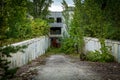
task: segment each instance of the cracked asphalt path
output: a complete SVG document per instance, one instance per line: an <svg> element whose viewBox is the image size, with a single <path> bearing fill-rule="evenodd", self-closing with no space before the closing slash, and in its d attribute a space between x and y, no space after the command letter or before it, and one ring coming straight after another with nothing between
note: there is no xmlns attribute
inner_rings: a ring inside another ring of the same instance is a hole
<svg viewBox="0 0 120 80"><path fill-rule="evenodd" d="M37 74L36 77L32 80L101 80L101 79L100 75L96 73L91 70L91 66L85 65L83 65L81 66L71 61L73 60L69 58L64 56L65 55L51 55L51 56L47 58L46 63L47 64L39 66L36 68L38 72L38 76Z"/></svg>

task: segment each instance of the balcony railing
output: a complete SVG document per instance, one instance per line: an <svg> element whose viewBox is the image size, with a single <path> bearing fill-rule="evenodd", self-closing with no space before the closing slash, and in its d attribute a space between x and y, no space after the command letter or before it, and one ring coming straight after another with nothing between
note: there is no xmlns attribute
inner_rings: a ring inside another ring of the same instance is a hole
<svg viewBox="0 0 120 80"><path fill-rule="evenodd" d="M63 27L63 23L50 23L50 26L53 27Z"/></svg>
<svg viewBox="0 0 120 80"><path fill-rule="evenodd" d="M49 34L49 37L63 37L63 35L61 34Z"/></svg>

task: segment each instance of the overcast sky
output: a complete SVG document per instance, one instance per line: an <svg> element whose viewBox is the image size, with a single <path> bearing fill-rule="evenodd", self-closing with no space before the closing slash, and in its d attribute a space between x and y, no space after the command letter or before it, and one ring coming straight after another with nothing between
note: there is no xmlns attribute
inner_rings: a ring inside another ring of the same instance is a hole
<svg viewBox="0 0 120 80"><path fill-rule="evenodd" d="M52 0L54 1L49 9L51 11L62 11L62 3L61 5L62 0ZM73 0L66 0L66 2L67 2L69 6L73 6Z"/></svg>

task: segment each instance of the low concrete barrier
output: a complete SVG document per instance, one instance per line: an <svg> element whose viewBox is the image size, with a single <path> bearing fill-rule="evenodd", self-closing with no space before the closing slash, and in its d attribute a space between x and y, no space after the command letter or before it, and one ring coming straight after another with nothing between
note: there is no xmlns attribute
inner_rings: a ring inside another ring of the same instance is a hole
<svg viewBox="0 0 120 80"><path fill-rule="evenodd" d="M105 40L106 46L110 47L110 50L113 56L115 57L116 61L120 63L120 42L118 41L107 40L106 41ZM87 51L91 51L100 50L101 46L99 40L96 38L86 37L84 38L85 40L85 50Z"/></svg>
<svg viewBox="0 0 120 80"><path fill-rule="evenodd" d="M36 38L32 39L17 43L11 45L16 46L28 45L28 47L22 50L25 52L22 52L18 51L17 53L13 53L11 58L7 59L11 61L10 68L19 67L20 67L26 64L32 60L45 53L45 52L49 46L49 38L44 36L43 36L39 38Z"/></svg>

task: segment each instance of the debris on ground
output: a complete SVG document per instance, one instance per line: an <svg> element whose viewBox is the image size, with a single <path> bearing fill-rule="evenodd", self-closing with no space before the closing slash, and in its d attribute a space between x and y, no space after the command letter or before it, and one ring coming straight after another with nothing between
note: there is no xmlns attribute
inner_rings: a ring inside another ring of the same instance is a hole
<svg viewBox="0 0 120 80"><path fill-rule="evenodd" d="M66 77L70 76L76 80L88 80L92 79L97 80L120 80L120 64L116 62L108 63L96 62L84 61L80 61L79 58L74 58L70 57L67 55L59 54L61 55L57 55L45 56L39 57L35 60L31 61L29 64L25 65L20 68L19 69L16 74L16 77L13 79L12 80L40 80L42 79L38 79L40 78L40 76L42 76L44 72L41 71L45 71L44 70L49 68L53 71L47 71L50 72L55 72L59 72L59 76L60 74L60 72L64 72L67 73L67 75L63 73L64 75L64 77ZM72 74L71 71L67 71L65 70L73 70L71 69L76 69L72 71L76 73L75 74ZM58 73L55 73L54 77L55 76L58 76ZM49 73L46 75L50 75L52 76L53 73L51 74L51 73L49 74ZM70 77L68 78L65 79L67 80L72 80L70 79L69 79ZM43 80L46 80L44 79L45 75L44 74ZM37 77L39 76L39 78L37 79L36 77ZM70 75L68 75L69 72L70 72ZM72 77L72 75L74 75L74 77ZM56 70L56 71L53 70L57 69ZM81 74L82 74L84 75L82 76ZM96 78L98 77L99 79ZM49 77L48 80L50 79ZM58 80L60 79L55 79ZM82 72L80 73L78 72ZM54 56L56 57L53 57ZM67 68L68 67L70 68ZM64 68L64 71L63 70ZM76 76L78 77L75 77Z"/></svg>

